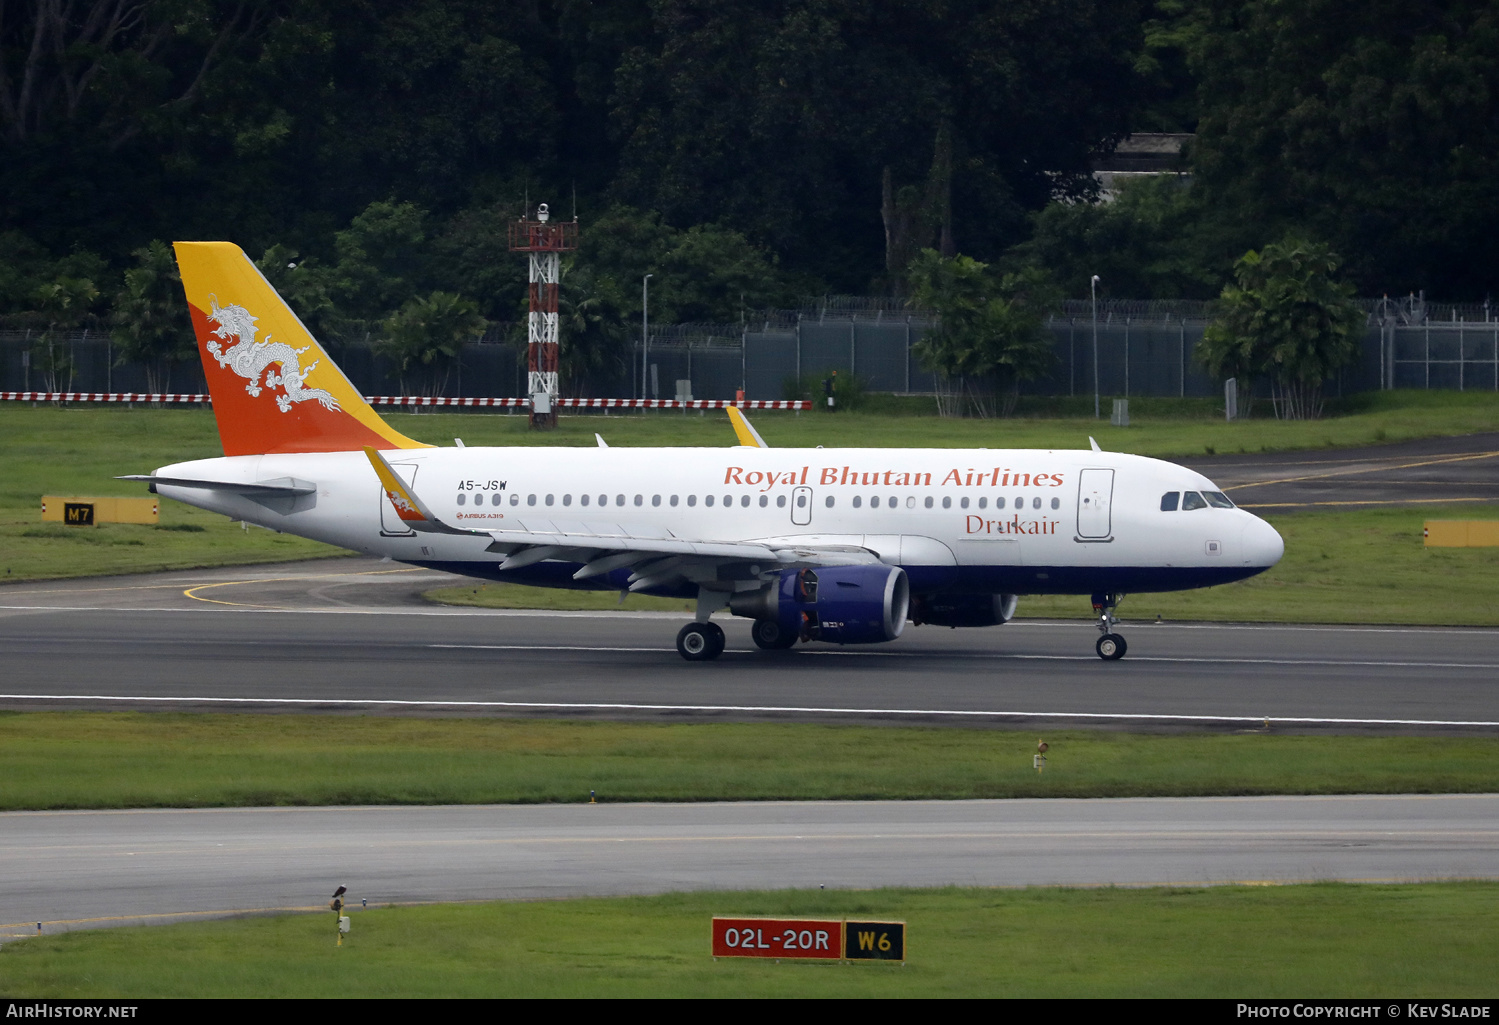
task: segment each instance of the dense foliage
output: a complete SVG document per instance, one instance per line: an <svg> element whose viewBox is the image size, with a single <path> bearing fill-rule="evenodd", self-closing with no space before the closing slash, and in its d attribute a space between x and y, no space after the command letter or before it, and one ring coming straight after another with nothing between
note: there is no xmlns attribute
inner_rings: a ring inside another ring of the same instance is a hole
<svg viewBox="0 0 1499 1025"><path fill-rule="evenodd" d="M752 0L730 4L698 0L24 0L0 17L0 314L44 329L106 319L169 352L140 253L157 240L224 237L244 246L319 332L378 329L412 301L441 292L463 297L488 321L515 320L524 302L525 262L506 250L505 223L539 200L584 224L569 322L590 340L568 373L575 382L607 377L641 312L641 277L652 273L652 321L722 321L824 292L910 293L909 264L924 249L968 256L1006 273L1041 271L1074 296L1098 273L1104 296L1207 298L1218 293L1240 255L1290 233L1330 242L1362 294L1420 289L1456 299L1481 298L1493 286L1486 245L1499 228L1499 0L1394 3L1347 0ZM1095 204L1090 161L1133 131L1193 132L1190 181L1144 182L1111 204Z"/></svg>

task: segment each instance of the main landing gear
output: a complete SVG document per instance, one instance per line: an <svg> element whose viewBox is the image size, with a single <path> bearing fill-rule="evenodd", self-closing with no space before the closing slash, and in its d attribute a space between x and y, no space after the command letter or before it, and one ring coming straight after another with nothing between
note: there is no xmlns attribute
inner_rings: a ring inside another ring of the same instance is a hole
<svg viewBox="0 0 1499 1025"><path fill-rule="evenodd" d="M1111 593L1095 593L1092 597L1093 609L1099 617L1098 627L1101 635L1096 644L1096 651L1100 658L1107 660L1117 660L1123 658L1127 651L1127 642L1123 636L1114 632L1115 620L1114 611L1118 602L1124 596Z"/></svg>
<svg viewBox="0 0 1499 1025"><path fill-rule="evenodd" d="M723 652L726 643L724 631L716 623L707 621L689 623L680 630L676 642L677 649L682 657L689 661L705 661L715 659Z"/></svg>

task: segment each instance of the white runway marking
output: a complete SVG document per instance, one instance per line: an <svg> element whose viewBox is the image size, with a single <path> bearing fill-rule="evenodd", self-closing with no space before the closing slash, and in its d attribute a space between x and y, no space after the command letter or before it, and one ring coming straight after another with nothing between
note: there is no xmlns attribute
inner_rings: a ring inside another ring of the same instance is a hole
<svg viewBox="0 0 1499 1025"><path fill-rule="evenodd" d="M1342 666L1408 668L1499 669L1499 663L1460 663L1298 659L1214 657L1198 658L1167 656L1130 656L1124 664L1143 662L1167 663L1308 666ZM668 652L673 649L653 647L614 647L571 645L504 645L431 643L426 647L438 649L513 651L591 651L657 653ZM941 658L1083 662L1088 663L1102 661L1095 656L1028 654L997 652L942 652ZM796 655L892 658L931 658L932 652L890 651L886 650L804 649ZM757 654L750 650L726 649L726 654Z"/></svg>
<svg viewBox="0 0 1499 1025"><path fill-rule="evenodd" d="M1486 721L1308 717L1304 716L1062 712L793 706L715 705L620 703L426 700L185 696L169 697L72 694L0 694L0 701L80 701L122 703L254 705L341 708L455 708L540 711L669 712L887 716L898 717L942 717L962 719L1003 718L1043 720L1249 724L1365 726L1470 727L1499 728L1499 721Z"/></svg>

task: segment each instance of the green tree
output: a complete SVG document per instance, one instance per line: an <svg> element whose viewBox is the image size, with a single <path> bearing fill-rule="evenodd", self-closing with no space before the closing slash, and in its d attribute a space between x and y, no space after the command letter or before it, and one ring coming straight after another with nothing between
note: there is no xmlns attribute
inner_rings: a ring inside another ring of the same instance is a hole
<svg viewBox="0 0 1499 1025"><path fill-rule="evenodd" d="M1196 189L1201 187L1206 211L1273 236L1284 230L1302 230L1324 239L1348 258L1347 274L1365 294L1414 290L1478 297L1494 287L1490 254L1499 226L1499 5L1489 0L1431 0L1355 2L1348 0L1203 0L1205 26L1191 63L1199 82L1200 121L1193 162Z"/></svg>
<svg viewBox="0 0 1499 1025"><path fill-rule="evenodd" d="M942 416L958 416L970 407L977 416L1010 415L1018 398L1018 385L1045 374L1053 359L1049 337L1043 327L1042 314L1056 294L1043 275L1036 271L997 275L985 264L962 255L947 259L934 250L925 250L908 266L912 305L935 311L940 320L913 349L922 366L939 377L938 406Z"/></svg>
<svg viewBox="0 0 1499 1025"><path fill-rule="evenodd" d="M578 266L575 257L564 263L559 298L559 375L564 393L574 397L587 397L611 391L630 376L630 325L615 302L611 289L600 289L592 270Z"/></svg>
<svg viewBox="0 0 1499 1025"><path fill-rule="evenodd" d="M1208 299L1217 294L1232 268L1233 243L1224 237L1224 224L1208 212L1187 184L1173 175L1132 181L1122 187L1113 203L1051 203L1035 217L1033 237L1007 251L1005 263L1045 267L1069 296L1088 296L1091 277L1099 274L1111 295L1135 298L1166 299Z"/></svg>
<svg viewBox="0 0 1499 1025"><path fill-rule="evenodd" d="M337 261L328 275L329 290L340 311L349 318L368 320L383 319L415 296L426 279L431 253L428 243L427 212L413 203L384 200L369 204L336 238Z"/></svg>
<svg viewBox="0 0 1499 1025"><path fill-rule="evenodd" d="M455 294L437 291L423 298L412 298L384 322L385 336L375 344L375 353L389 358L396 364L403 394L438 395L442 393L464 343L480 336L487 326L473 302Z"/></svg>
<svg viewBox="0 0 1499 1025"><path fill-rule="evenodd" d="M197 357L196 341L173 250L162 241L156 240L135 252L138 264L124 272L124 286L116 295L111 319L113 324L112 336L118 347L117 365L134 362L143 365L146 371L148 392L155 393L169 392L172 372L178 363L194 361Z"/></svg>
<svg viewBox="0 0 1499 1025"><path fill-rule="evenodd" d="M47 391L70 391L75 365L67 336L90 313L100 294L93 281L88 278L61 276L39 288L35 294L36 308L47 324L31 351L32 366L41 371Z"/></svg>
<svg viewBox="0 0 1499 1025"><path fill-rule="evenodd" d="M1225 287L1218 304L1218 312L1199 348L1199 357L1210 372L1222 378L1237 377L1244 383L1252 374L1271 377L1277 390L1277 414L1288 419L1319 418L1323 407L1322 383L1355 358L1364 315L1353 300L1353 286L1334 277L1340 261L1327 245L1289 237L1258 252L1250 250L1235 265L1235 282Z"/></svg>
<svg viewBox="0 0 1499 1025"><path fill-rule="evenodd" d="M269 247L256 263L261 272L318 340L326 344L340 336L343 318L329 294L332 272L312 258L304 258L292 247L279 243Z"/></svg>

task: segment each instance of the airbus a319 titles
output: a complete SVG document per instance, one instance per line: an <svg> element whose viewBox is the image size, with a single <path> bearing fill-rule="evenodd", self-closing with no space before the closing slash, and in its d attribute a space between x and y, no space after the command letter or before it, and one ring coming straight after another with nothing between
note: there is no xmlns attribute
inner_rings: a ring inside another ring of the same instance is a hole
<svg viewBox="0 0 1499 1025"><path fill-rule="evenodd" d="M225 456L174 464L138 477L160 495L271 528L402 562L486 579L568 588L606 589L696 599L696 616L678 633L677 649L686 660L713 660L724 650L724 632L711 618L721 612L752 619L752 639L765 650L805 643L864 644L896 640L909 622L952 627L995 626L1012 618L1020 594L1073 594L1090 599L1098 616L1097 654L1115 660L1127 652L1113 613L1124 593L1190 589L1244 579L1276 564L1284 548L1275 529L1232 503L1205 476L1164 461L1097 450L769 449L738 409L729 409L740 446L717 448L524 448L436 447L413 441L382 421L238 246L221 242L184 242L175 246Z"/></svg>

